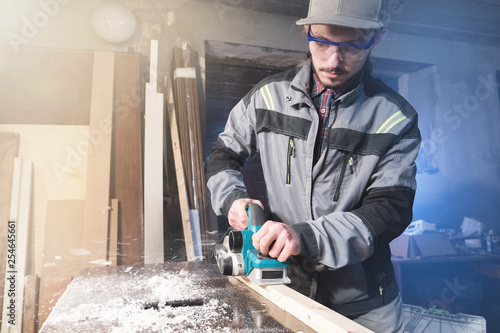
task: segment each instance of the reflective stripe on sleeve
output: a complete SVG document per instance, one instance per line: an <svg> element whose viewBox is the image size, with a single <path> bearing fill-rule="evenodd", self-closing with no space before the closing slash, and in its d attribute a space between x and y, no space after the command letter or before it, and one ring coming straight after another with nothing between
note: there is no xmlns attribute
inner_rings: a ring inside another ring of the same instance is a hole
<svg viewBox="0 0 500 333"><path fill-rule="evenodd" d="M386 133L395 126L402 121L406 119L406 116L402 115L401 116L402 112L403 111L399 110L386 120L380 127L377 131L376 133ZM398 119L394 119L400 115L401 115ZM386 130L383 129L387 126Z"/></svg>

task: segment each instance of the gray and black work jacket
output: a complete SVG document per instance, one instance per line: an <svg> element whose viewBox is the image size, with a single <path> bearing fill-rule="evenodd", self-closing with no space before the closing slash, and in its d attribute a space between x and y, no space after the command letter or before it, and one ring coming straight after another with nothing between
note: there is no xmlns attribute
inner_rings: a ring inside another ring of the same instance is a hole
<svg viewBox="0 0 500 333"><path fill-rule="evenodd" d="M268 207L274 220L292 225L301 240L301 253L298 258L314 260L323 269L315 274L317 285L315 296L316 300L346 316L361 314L389 303L396 298L398 291L390 258L389 242L401 234L412 220L412 208L416 187L416 169L415 160L419 150L421 138L417 125L417 113L407 101L365 70L360 85L334 101L329 119L328 147L314 165L314 147L319 125L319 116L310 96L311 64L309 60L300 67L265 79L252 89L231 111L224 131L219 135L217 143L210 156L209 167L211 175L208 182L213 208L218 215L226 215L235 199L249 198L240 170L248 158L260 152L268 199Z"/></svg>

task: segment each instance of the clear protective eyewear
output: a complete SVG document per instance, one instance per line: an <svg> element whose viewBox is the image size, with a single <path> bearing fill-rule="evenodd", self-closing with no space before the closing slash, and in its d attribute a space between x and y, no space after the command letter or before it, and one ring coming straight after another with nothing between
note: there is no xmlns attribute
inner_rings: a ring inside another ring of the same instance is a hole
<svg viewBox="0 0 500 333"><path fill-rule="evenodd" d="M344 43L334 42L314 37L311 34L311 26L309 26L307 38L310 43L310 51L316 56L323 59L329 59L336 51L341 61L355 61L363 59L366 55L369 48L375 44L378 35L376 32L368 42L364 43Z"/></svg>

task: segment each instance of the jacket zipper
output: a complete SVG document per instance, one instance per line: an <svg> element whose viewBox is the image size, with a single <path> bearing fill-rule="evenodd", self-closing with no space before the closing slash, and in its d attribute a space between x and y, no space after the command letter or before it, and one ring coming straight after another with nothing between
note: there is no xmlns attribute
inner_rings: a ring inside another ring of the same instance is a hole
<svg viewBox="0 0 500 333"><path fill-rule="evenodd" d="M286 185L290 185L291 183L291 159L294 153L294 140L292 136L290 136L288 141L287 158L287 164L286 181Z"/></svg>
<svg viewBox="0 0 500 333"><path fill-rule="evenodd" d="M344 158L343 158L341 170L338 182L335 191L333 199L333 202L337 202L339 199L341 186L344 179L345 174L347 167L348 164L349 166L350 174L353 174L353 159L349 152L345 152L344 154Z"/></svg>

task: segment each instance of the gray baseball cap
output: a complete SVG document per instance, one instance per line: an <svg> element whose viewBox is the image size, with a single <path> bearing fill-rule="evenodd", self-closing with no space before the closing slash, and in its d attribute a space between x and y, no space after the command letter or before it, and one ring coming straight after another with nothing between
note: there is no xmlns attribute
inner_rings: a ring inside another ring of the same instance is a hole
<svg viewBox="0 0 500 333"><path fill-rule="evenodd" d="M383 23L381 17L382 6L383 0L310 0L308 15L307 17L296 22L297 25L335 25L354 28L367 29L377 29L382 27Z"/></svg>

